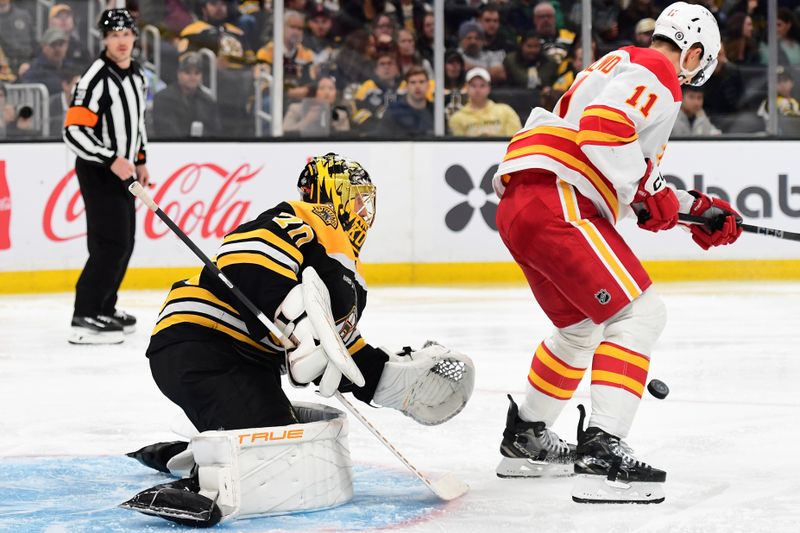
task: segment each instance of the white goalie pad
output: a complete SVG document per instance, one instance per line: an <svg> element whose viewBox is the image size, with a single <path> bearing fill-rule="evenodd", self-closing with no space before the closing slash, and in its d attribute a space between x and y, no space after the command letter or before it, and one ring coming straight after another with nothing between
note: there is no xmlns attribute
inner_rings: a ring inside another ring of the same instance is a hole
<svg viewBox="0 0 800 533"><path fill-rule="evenodd" d="M385 365L373 398L374 403L396 409L420 423L426 425L438 425L452 418L464 408L472 394L474 386L475 370L474 365L469 357L429 340L422 349L403 356L389 355L390 359Z"/></svg>
<svg viewBox="0 0 800 533"><path fill-rule="evenodd" d="M338 333L331 309L330 296L327 287L313 268L307 266L302 273L302 283L303 299L308 317L313 325L316 335L328 358L332 364L327 365L319 386L319 392L324 397L330 397L336 392L342 375L346 377L358 387L364 387L365 379L353 360Z"/></svg>
<svg viewBox="0 0 800 533"><path fill-rule="evenodd" d="M328 406L310 403L295 403L294 407L300 423L284 426L224 431L205 431L193 439L190 445L198 470L200 494L216 502L225 520L331 508L350 501L353 497L352 464L347 440L348 428L346 416L342 411Z"/></svg>

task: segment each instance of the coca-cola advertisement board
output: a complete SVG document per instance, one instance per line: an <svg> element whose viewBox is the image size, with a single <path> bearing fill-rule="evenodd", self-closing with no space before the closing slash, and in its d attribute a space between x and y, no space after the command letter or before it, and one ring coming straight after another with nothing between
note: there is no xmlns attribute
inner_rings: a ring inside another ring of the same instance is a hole
<svg viewBox="0 0 800 533"><path fill-rule="evenodd" d="M315 144L187 144L153 144L148 147L148 165L153 185L148 192L160 206L208 255L213 256L224 235L241 223L282 201L298 199L297 180L303 167L310 157L332 151L357 159L371 172L380 194L378 216L364 253L364 261L407 262L410 255L410 207L412 191L407 164L411 160L410 144L396 144L388 157L377 143ZM74 157L61 144L23 145L0 144L0 169L5 169L5 181L0 180L0 193L5 185L13 192L13 210L0 210L0 228L9 230L10 245L0 251L0 271L13 272L18 271L80 269L86 261L86 226L83 203L74 169ZM198 265L198 260L154 213L137 203L137 235L131 267L182 267ZM0 208L12 206L8 195L0 194ZM389 157L396 158L397 164L390 164Z"/></svg>

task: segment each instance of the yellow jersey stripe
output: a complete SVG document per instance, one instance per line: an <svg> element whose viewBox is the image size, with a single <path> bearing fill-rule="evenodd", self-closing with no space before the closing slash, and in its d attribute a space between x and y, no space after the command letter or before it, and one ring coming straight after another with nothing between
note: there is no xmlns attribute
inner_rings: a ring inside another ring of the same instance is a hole
<svg viewBox="0 0 800 533"><path fill-rule="evenodd" d="M584 110L582 117L593 116L623 124L635 129L635 125L627 116L620 112L602 108L589 108Z"/></svg>
<svg viewBox="0 0 800 533"><path fill-rule="evenodd" d="M267 229L261 228L247 232L230 234L224 239L223 243L233 242L251 239L260 239L269 243L279 248L288 254L299 263L303 263L303 254L298 248L282 239Z"/></svg>
<svg viewBox="0 0 800 533"><path fill-rule="evenodd" d="M206 317L194 314L184 313L176 313L159 321L153 331L152 336L167 328L177 324L181 324L190 323L199 325L222 332L246 344L264 352L271 353L269 350L249 337L225 325Z"/></svg>
<svg viewBox="0 0 800 533"><path fill-rule="evenodd" d="M632 298L637 297L641 292L635 283L632 278L605 243L598 231L587 219L582 219L576 222L576 223L590 239L605 261L614 275Z"/></svg>
<svg viewBox="0 0 800 533"><path fill-rule="evenodd" d="M227 266L238 264L253 264L258 265L275 272L294 281L297 281L297 276L292 270L285 267L265 256L255 253L240 252L238 253L230 253L218 258L217 265L221 269Z"/></svg>
<svg viewBox="0 0 800 533"><path fill-rule="evenodd" d="M238 316L238 311L234 308L221 300L208 290L198 287L185 286L174 289L168 294L167 300L164 305L164 307L169 303L178 299L189 298L196 299L212 303Z"/></svg>
<svg viewBox="0 0 800 533"><path fill-rule="evenodd" d="M635 134L628 137L622 137L608 133L599 132L590 130L583 130L576 136L576 142L579 144L584 144L588 142L617 143L626 144L634 141L638 139L638 134Z"/></svg>
<svg viewBox="0 0 800 533"><path fill-rule="evenodd" d="M350 355L353 356L358 352L365 346L366 346L366 342L362 336L356 342L349 346L347 348Z"/></svg>

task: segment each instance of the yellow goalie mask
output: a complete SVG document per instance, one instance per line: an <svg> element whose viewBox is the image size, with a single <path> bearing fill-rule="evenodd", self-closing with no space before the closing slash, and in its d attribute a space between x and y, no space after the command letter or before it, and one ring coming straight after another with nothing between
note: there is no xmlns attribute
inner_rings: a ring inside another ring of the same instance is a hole
<svg viewBox="0 0 800 533"><path fill-rule="evenodd" d="M366 233L374 221L376 209L376 190L366 170L357 162L333 153L311 158L304 168L298 180L298 187L303 200L307 202L332 205L343 228L347 232L357 253L366 238Z"/></svg>

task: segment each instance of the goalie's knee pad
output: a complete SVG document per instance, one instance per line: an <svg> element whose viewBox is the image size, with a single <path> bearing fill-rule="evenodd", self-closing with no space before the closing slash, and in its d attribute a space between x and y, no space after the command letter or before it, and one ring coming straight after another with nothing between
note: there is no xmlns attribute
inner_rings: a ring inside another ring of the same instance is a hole
<svg viewBox="0 0 800 533"><path fill-rule="evenodd" d="M216 502L224 519L241 518L330 508L347 502L353 498L352 465L347 440L348 428L345 414L340 410L324 405L308 403L295 403L294 407L300 423L293 425L225 431L205 431L191 441L191 447L198 470L200 494Z"/></svg>
<svg viewBox="0 0 800 533"><path fill-rule="evenodd" d="M373 398L374 403L396 409L424 425L435 425L447 421L462 410L471 396L474 386L474 366L470 358L436 343L430 341L421 349L402 356L389 354L390 358L385 365Z"/></svg>

